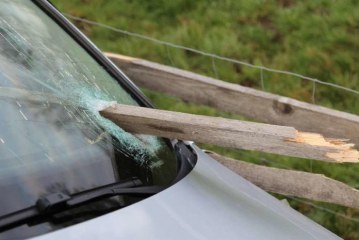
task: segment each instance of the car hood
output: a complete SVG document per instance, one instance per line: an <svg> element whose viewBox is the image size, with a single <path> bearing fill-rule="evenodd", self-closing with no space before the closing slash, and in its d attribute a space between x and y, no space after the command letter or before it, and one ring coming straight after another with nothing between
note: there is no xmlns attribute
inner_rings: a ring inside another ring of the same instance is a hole
<svg viewBox="0 0 359 240"><path fill-rule="evenodd" d="M198 161L192 172L179 182L158 194L125 208L88 221L40 236L35 238L40 240L51 239L154 239L158 240L179 239L279 239L340 239L340 238L296 211L238 175L229 170L210 157L194 145L192 145L198 156Z"/></svg>

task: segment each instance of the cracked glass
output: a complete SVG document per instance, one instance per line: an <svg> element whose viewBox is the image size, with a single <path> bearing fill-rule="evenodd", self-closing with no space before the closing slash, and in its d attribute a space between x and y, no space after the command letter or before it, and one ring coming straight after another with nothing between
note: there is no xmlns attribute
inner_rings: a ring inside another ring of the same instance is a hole
<svg viewBox="0 0 359 240"><path fill-rule="evenodd" d="M59 191L71 194L134 176L138 177L147 184L168 184L176 175L176 164L174 154L164 140L151 136L133 135L124 131L110 121L101 117L96 109L99 104L110 101L116 101L120 103L137 105L136 101L121 87L117 81L57 24L30 1L12 0L0 0L0 191L5 192L0 199L0 216L34 204L37 199L45 194Z"/></svg>

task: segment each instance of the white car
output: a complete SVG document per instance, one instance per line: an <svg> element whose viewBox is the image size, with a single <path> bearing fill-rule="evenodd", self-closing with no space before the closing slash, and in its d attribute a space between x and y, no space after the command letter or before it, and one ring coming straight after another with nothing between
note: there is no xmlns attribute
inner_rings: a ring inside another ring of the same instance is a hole
<svg viewBox="0 0 359 240"><path fill-rule="evenodd" d="M165 239L339 239L335 235L216 162L193 143L127 133L110 121L100 117L97 106L109 101L151 107L153 106L134 84L48 2L43 0L0 0L0 223L0 239L19 239L32 237L36 239Z"/></svg>

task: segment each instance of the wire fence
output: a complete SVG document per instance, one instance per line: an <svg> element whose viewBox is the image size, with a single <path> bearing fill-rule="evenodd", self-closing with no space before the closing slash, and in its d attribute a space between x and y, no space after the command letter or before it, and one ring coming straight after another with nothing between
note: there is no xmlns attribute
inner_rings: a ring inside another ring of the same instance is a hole
<svg viewBox="0 0 359 240"><path fill-rule="evenodd" d="M165 41L161 40L148 36L115 27L106 24L83 18L78 17L65 13L62 14L70 19L78 21L95 26L107 29L118 33L148 41L165 46L166 46L167 55L171 65L175 65L174 64L169 48L173 48L183 50L204 56L208 57L212 59L212 66L213 72L215 77L218 78L218 74L217 67L215 63L215 59L237 64L256 69L260 70L260 78L261 88L265 90L264 81L264 71L275 73L283 74L289 76L293 76L301 79L310 81L313 83L312 94L312 101L314 104L315 100L316 84L319 84L332 87L341 90L358 95L359 95L359 91L338 84L327 82L314 78L310 77L297 73L283 70L275 69L264 66L252 64L247 62L214 54L206 52L196 49ZM350 217L335 211L329 208L320 206L309 201L294 197L286 197L298 202L312 207L324 212L335 215L347 220L354 222L359 223L359 218ZM258 159L261 161L266 161L277 164L281 164L268 159ZM282 163L281 167L285 168L289 168Z"/></svg>
<svg viewBox="0 0 359 240"><path fill-rule="evenodd" d="M315 84L319 84L328 86L359 95L359 91L354 89L349 88L338 84L327 82L314 78L310 77L297 73L283 70L275 69L264 66L252 64L247 62L214 54L206 52L196 49L165 41L141 34L122 29L105 24L83 18L77 17L66 13L62 13L70 19L96 26L108 29L112 31L120 33L129 36L153 42L157 44L163 45L169 47L183 50L211 58L229 62L257 69L261 71L261 79L263 88L263 71L282 74L289 76L293 76L301 79L306 80L313 82L313 97L315 93ZM212 60L213 66L215 66L214 62Z"/></svg>

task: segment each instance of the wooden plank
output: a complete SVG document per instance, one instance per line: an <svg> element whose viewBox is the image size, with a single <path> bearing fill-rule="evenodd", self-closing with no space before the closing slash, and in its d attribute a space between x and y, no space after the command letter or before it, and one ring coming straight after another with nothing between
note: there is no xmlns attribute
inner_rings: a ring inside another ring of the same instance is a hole
<svg viewBox="0 0 359 240"><path fill-rule="evenodd" d="M185 100L214 107L224 111L236 113L266 123L281 125L292 126L302 131L321 133L327 137L346 138L350 139L355 144L359 145L359 116L326 108L285 97L280 96L222 81L178 69L143 60L110 53L105 54L126 73L138 86L150 89L175 96Z"/></svg>
<svg viewBox="0 0 359 240"><path fill-rule="evenodd" d="M215 117L202 116L147 108L124 105L115 103L104 109L99 111L102 116L111 120L127 131L136 133L149 134L169 138L175 138L185 140L192 140L196 142L212 144L227 147L255 150L291 156L314 159L332 162L359 162L359 152L351 148L354 144L349 144L342 140L338 139L326 139L318 134L299 132L292 127L278 126L260 123L256 123Z"/></svg>
<svg viewBox="0 0 359 240"><path fill-rule="evenodd" d="M277 193L289 196L294 196L313 200L337 204L353 208L359 208L359 190L356 189L336 180L327 177L321 174L316 174L292 170L286 170L263 166L258 165L225 157L211 152L206 152L212 157L225 166L249 181L268 192Z"/></svg>

